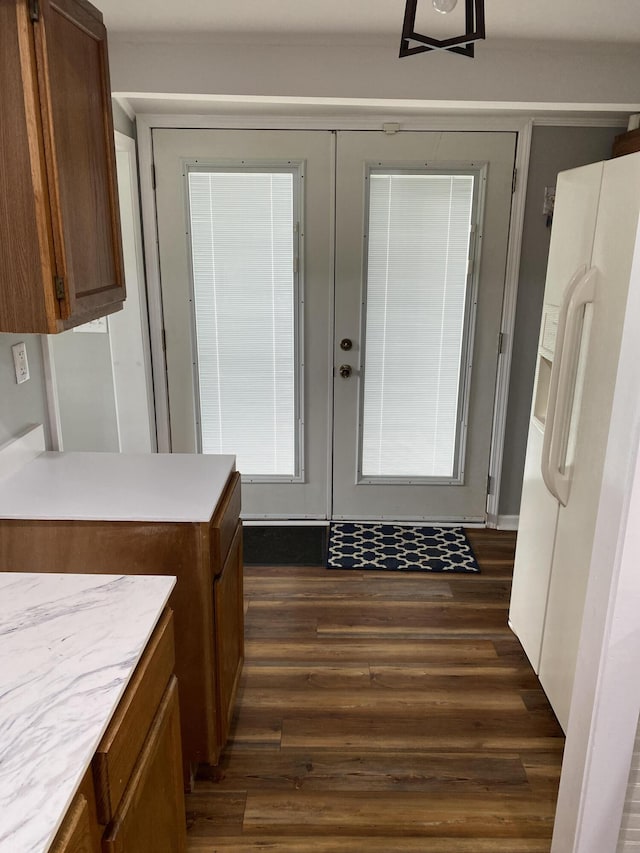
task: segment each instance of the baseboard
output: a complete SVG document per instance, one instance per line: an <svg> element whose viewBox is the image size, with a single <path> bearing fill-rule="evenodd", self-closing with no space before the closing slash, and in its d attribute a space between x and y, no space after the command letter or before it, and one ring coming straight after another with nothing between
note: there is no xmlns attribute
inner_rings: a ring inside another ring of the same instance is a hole
<svg viewBox="0 0 640 853"><path fill-rule="evenodd" d="M499 515L497 521L497 529L508 531L517 531L519 524L519 515Z"/></svg>

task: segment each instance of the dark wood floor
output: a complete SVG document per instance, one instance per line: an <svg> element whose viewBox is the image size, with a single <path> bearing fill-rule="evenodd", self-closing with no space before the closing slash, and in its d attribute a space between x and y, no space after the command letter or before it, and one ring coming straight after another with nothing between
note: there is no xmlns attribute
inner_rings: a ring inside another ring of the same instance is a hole
<svg viewBox="0 0 640 853"><path fill-rule="evenodd" d="M419 575L325 570L316 568L246 568L246 662L232 739L220 765L210 779L200 779L187 801L190 851L308 853L367 853L549 853L563 742L559 726L518 643L506 625L514 542L514 534L474 530L468 532L483 572L480 576Z"/></svg>

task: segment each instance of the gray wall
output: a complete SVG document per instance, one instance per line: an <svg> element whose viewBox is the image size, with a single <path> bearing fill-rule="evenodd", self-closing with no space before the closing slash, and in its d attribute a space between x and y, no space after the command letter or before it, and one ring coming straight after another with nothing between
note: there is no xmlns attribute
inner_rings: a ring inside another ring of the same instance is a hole
<svg viewBox="0 0 640 853"><path fill-rule="evenodd" d="M0 443L3 443L20 432L31 424L44 424L48 442L48 426L45 387L42 366L42 357L41 342L38 336L26 335L0 334ZM16 385L11 346L22 341L26 343L29 366L31 376L30 380L20 385Z"/></svg>
<svg viewBox="0 0 640 853"><path fill-rule="evenodd" d="M52 337L55 361L64 444L66 450L91 450L118 451L118 441L114 391L108 334L90 334L69 332ZM0 334L0 445L32 424L44 424L47 446L50 446L46 392L43 370L41 336L18 334ZM22 340L26 343L31 379L20 385L16 384L11 347Z"/></svg>
<svg viewBox="0 0 640 853"><path fill-rule="evenodd" d="M533 133L525 214L514 341L499 510L501 515L517 515L519 511L535 364L551 230L546 225L542 210L545 186L555 186L557 172L609 158L614 136L623 131L619 128L553 127L535 127Z"/></svg>
<svg viewBox="0 0 640 853"><path fill-rule="evenodd" d="M350 42L320 34L288 36L284 35L247 38L244 34L184 33L128 33L111 31L109 40L112 92L282 96L334 98L382 98L430 100L639 104L640 54L636 45L515 41L503 41L493 38L479 44L473 62L445 51L398 60L398 37L373 41L353 38Z"/></svg>

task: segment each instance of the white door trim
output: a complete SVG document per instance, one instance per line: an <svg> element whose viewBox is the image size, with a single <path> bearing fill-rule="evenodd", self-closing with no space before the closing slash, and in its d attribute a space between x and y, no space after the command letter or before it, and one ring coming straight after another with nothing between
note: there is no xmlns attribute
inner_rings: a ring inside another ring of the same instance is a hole
<svg viewBox="0 0 640 853"><path fill-rule="evenodd" d="M152 453L156 451L156 426L151 353L150 352L150 339L147 295L145 277L144 254L139 188L139 183L136 140L116 130L114 134L116 151L125 153L128 159L130 174L130 196L132 216L133 236L135 251L137 290L136 296L139 307L145 382L146 389L149 433Z"/></svg>
<svg viewBox="0 0 640 853"><path fill-rule="evenodd" d="M149 317L150 345L156 424L157 452L170 452L170 430L167 376L164 342L164 328L156 220L155 183L153 164L152 129L156 124L146 124L145 117L139 116L136 122L139 167L140 203L142 218L142 228L147 288L147 302Z"/></svg>
<svg viewBox="0 0 640 853"><path fill-rule="evenodd" d="M62 434L61 417L58 394L57 380L51 335L43 335L41 339L42 343L42 353L48 421L50 437L51 450L60 452L64 451Z"/></svg>
<svg viewBox="0 0 640 853"><path fill-rule="evenodd" d="M326 463L327 468L326 513L326 519L331 519L333 515L333 434L334 400L333 377L335 331L335 286L329 288L329 333L327 342L328 352L328 359L327 363L331 374L328 378L327 431L328 443L328 449ZM336 181L337 159L337 135L335 130L332 134L330 170L330 179L333 192L330 208L331 250L330 265L334 282L336 277Z"/></svg>
<svg viewBox="0 0 640 853"><path fill-rule="evenodd" d="M489 472L491 486L487 498L487 523L489 527L498 527L499 501L507 415L509 385L513 348L513 336L515 322L524 221L533 121L526 122L518 133L515 164L515 189L513 194L506 267L501 329L502 339L502 350L499 358L495 398Z"/></svg>

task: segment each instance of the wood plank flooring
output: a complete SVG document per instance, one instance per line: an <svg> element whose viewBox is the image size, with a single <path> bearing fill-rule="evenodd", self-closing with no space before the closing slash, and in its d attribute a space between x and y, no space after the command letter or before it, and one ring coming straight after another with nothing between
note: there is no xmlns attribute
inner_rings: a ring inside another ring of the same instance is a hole
<svg viewBox="0 0 640 853"><path fill-rule="evenodd" d="M548 853L564 742L562 732L520 647L506 625L515 538L514 534L470 529L469 536L482 569L482 575L455 576L339 571L299 567L246 567L246 661L231 740L218 768L203 770L188 801L189 851L204 853L360 853Z"/></svg>

